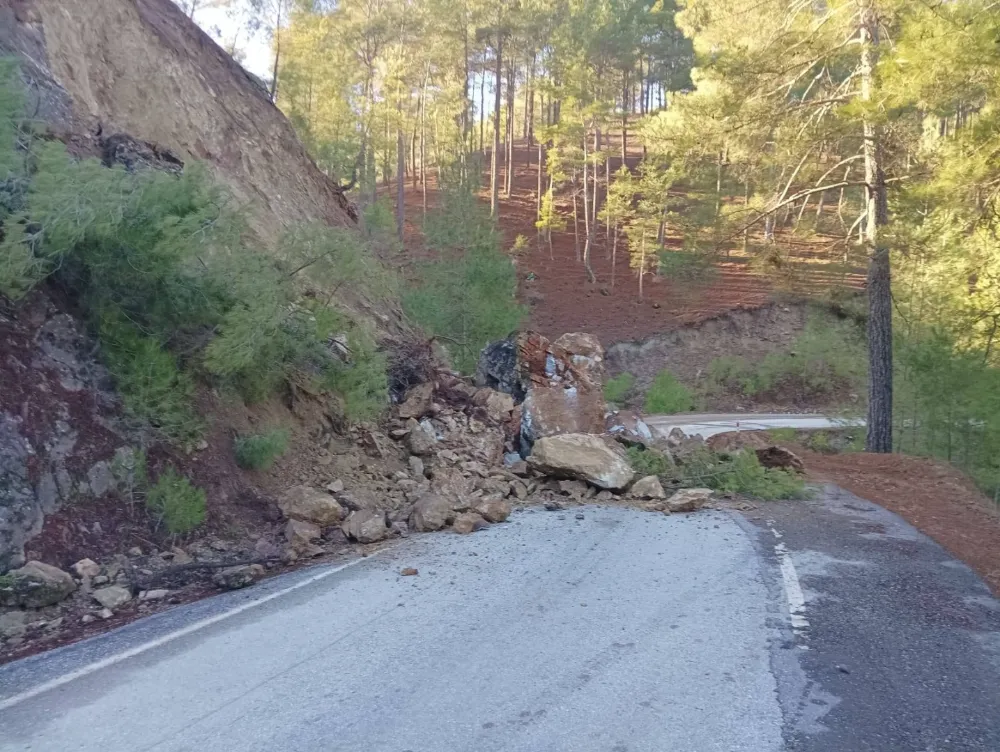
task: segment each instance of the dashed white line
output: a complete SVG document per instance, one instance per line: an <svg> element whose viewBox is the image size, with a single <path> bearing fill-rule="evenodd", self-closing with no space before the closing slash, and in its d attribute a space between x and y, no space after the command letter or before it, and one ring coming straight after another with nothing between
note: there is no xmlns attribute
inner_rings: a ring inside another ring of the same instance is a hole
<svg viewBox="0 0 1000 752"><path fill-rule="evenodd" d="M152 650L184 636L189 635L207 627L276 599L338 573L348 568L367 560L369 558L360 558L323 571L281 590L255 600L247 602L226 611L193 623L175 631L83 667L38 685L24 692L0 701L0 711L6 710L32 698L81 678Z"/></svg>

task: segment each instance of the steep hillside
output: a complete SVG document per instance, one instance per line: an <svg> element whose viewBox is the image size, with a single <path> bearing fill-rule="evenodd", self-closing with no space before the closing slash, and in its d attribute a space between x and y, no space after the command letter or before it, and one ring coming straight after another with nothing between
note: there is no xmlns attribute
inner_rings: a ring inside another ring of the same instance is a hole
<svg viewBox="0 0 1000 752"><path fill-rule="evenodd" d="M194 157L207 163L240 203L247 205L253 226L264 238L273 237L283 226L298 220L321 220L338 226L353 223L354 211L336 183L321 172L305 152L287 119L272 105L262 87L168 0L0 0L0 54L17 56L35 97L37 116L79 152L103 156L108 137L121 132L171 152L184 161Z"/></svg>

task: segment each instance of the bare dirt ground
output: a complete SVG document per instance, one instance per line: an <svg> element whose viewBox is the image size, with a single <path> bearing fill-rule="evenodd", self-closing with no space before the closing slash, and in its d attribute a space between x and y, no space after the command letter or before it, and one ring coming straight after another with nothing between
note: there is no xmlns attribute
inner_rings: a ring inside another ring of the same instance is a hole
<svg viewBox="0 0 1000 752"><path fill-rule="evenodd" d="M589 283L583 264L577 257L573 229L571 196L565 188L556 200L561 214L569 219L566 230L553 233L552 250L538 239L535 226L538 173L537 147L515 141L513 186L509 198L501 190L499 222L506 248L510 248L519 234L530 240L526 252L516 258L521 299L531 307L529 326L551 338L569 331L585 331L597 335L606 346L626 340L640 340L739 308L754 308L772 301L777 291L803 295L827 293L834 285L857 290L864 281L860 272L843 273L838 258L806 245L794 256L781 281L766 277L752 267L749 260L733 254L730 259L719 258L713 274L705 281L672 280L650 274L645 277L643 300L638 298L638 279L629 266L624 243L620 238L616 263L612 264L612 246L605 227L599 223L591 263L598 282ZM410 181L405 192L408 223L406 259L419 255L419 222L422 206L421 190ZM614 136L606 144L612 173L621 166L620 143ZM489 154L485 155L482 197L489 201ZM438 202L435 180L428 180L428 206L433 207ZM668 245L679 249L682 239L671 235L668 227ZM629 153L629 165L635 169L641 154ZM598 197L599 210L605 196L603 178ZM579 243L584 244L582 216ZM501 186L506 178L501 170Z"/></svg>

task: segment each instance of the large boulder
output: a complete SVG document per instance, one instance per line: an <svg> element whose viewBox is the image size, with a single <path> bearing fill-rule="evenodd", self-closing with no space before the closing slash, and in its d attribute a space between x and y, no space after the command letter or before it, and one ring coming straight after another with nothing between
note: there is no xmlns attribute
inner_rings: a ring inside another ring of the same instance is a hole
<svg viewBox="0 0 1000 752"><path fill-rule="evenodd" d="M302 485L291 488L283 494L279 500L278 505L286 517L293 520L298 520L325 527L337 524L344 518L344 510L337 500L327 493L306 485Z"/></svg>
<svg viewBox="0 0 1000 752"><path fill-rule="evenodd" d="M475 512L486 520L493 523L498 523L506 521L509 517L512 511L511 503L506 500L494 497L484 499L474 506Z"/></svg>
<svg viewBox="0 0 1000 752"><path fill-rule="evenodd" d="M496 424L502 424L510 419L515 406L515 401L512 395L489 388L482 388L476 392L472 399L473 404L484 409L487 419Z"/></svg>
<svg viewBox="0 0 1000 752"><path fill-rule="evenodd" d="M0 605L40 608L58 603L76 590L77 586L72 576L59 568L37 561L31 561L20 568L11 571L0 577Z"/></svg>
<svg viewBox="0 0 1000 752"><path fill-rule="evenodd" d="M389 533L386 523L384 514L370 509L363 509L352 513L342 526L343 533L350 539L362 543L374 543L385 539Z"/></svg>
<svg viewBox="0 0 1000 752"><path fill-rule="evenodd" d="M113 610L132 600L132 594L127 588L115 585L112 585L95 590L92 595L95 601L105 608Z"/></svg>
<svg viewBox="0 0 1000 752"><path fill-rule="evenodd" d="M528 332L518 338L518 364L521 381L527 388L521 416L521 435L528 445L543 437L571 433L595 434L604 433L607 408L603 393L603 350L598 340L591 335L580 333L566 334L553 343L538 334Z"/></svg>
<svg viewBox="0 0 1000 752"><path fill-rule="evenodd" d="M420 532L428 532L440 530L448 525L456 517L452 501L441 495L432 492L425 495L415 503L409 518L409 527L413 530Z"/></svg>
<svg viewBox="0 0 1000 752"><path fill-rule="evenodd" d="M567 434L540 438L535 444L531 455L528 460L529 464L541 472L558 477L583 480L599 488L614 491L624 490L632 480L635 474L622 447L612 440L606 440L599 436L587 434Z"/></svg>
<svg viewBox="0 0 1000 752"><path fill-rule="evenodd" d="M408 431L407 438L407 447L411 454L419 456L427 456L433 454L436 448L437 441L437 437L432 425L428 422L418 422L412 418L408 420L407 427Z"/></svg>

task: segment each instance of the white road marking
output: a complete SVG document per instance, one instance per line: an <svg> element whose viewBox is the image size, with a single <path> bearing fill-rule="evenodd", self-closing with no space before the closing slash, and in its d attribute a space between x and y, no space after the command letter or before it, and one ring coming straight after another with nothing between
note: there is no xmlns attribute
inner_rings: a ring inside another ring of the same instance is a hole
<svg viewBox="0 0 1000 752"><path fill-rule="evenodd" d="M805 615L806 611L805 599L798 576L791 557L784 543L780 542L775 545L774 549L778 558L787 602L789 609L791 625L795 634L801 637L809 627L809 623ZM782 536L773 526L771 530L777 540L781 541Z"/></svg>
<svg viewBox="0 0 1000 752"><path fill-rule="evenodd" d="M38 685L22 693L0 701L0 711L6 710L34 697L72 682L76 680L162 646L174 640L188 635L276 599L331 576L371 558L371 557L357 559L318 573L293 585L258 599L244 603L229 610L190 624L182 628L145 643L139 645Z"/></svg>

